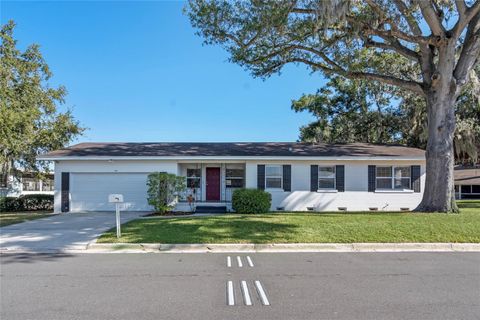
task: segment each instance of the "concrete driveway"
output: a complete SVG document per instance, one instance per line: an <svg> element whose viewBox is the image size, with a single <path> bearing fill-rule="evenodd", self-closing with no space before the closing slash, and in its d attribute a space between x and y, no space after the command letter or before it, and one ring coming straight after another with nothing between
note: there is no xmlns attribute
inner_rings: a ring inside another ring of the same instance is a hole
<svg viewBox="0 0 480 320"><path fill-rule="evenodd" d="M115 226L115 212L90 212L88 213L73 213L53 215L50 217L33 220L0 228L0 251L4 252L15 251L23 251L42 252L72 250L85 250L88 243L100 236L105 231ZM140 217L145 212L121 212L121 219L122 223Z"/></svg>

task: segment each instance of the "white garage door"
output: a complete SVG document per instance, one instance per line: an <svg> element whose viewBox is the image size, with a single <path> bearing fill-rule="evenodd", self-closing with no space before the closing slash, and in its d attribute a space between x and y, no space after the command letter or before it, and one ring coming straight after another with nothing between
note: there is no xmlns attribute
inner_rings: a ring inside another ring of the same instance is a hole
<svg viewBox="0 0 480 320"><path fill-rule="evenodd" d="M136 211L147 211L151 209L146 200L147 194L147 188L146 183L147 177L147 173L71 173L70 180L70 186L71 198L70 209L72 212L87 211L108 211L115 210L114 204L108 203L108 194L123 194L125 203L123 210Z"/></svg>

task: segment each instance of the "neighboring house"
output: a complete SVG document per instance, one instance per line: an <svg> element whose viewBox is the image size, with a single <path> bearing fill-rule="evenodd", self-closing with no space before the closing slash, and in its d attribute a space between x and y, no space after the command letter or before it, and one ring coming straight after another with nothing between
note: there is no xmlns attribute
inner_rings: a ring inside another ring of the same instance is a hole
<svg viewBox="0 0 480 320"><path fill-rule="evenodd" d="M480 166L470 167L457 166L454 170L455 188L455 194L457 199L480 199Z"/></svg>
<svg viewBox="0 0 480 320"><path fill-rule="evenodd" d="M40 179L32 173L24 172L19 172L17 176L11 175L7 176L7 181L0 182L0 196L17 197L22 195L33 194L54 194L54 174L43 174L44 178Z"/></svg>
<svg viewBox="0 0 480 320"><path fill-rule="evenodd" d="M147 204L147 175L152 172L167 172L186 177L189 188L176 205L176 210L191 210L185 199L188 193L196 195L198 210L205 206L219 206L231 211L231 201L233 190L244 187L264 189L272 195L272 210L297 211L310 211L413 210L422 200L425 172L425 155L423 150L406 147L356 143L350 144L264 143L81 143L65 149L54 151L40 157L39 160L52 160L55 164L55 212L69 212L113 210L114 206L107 201L108 194L124 194L125 210L146 211L153 209Z"/></svg>

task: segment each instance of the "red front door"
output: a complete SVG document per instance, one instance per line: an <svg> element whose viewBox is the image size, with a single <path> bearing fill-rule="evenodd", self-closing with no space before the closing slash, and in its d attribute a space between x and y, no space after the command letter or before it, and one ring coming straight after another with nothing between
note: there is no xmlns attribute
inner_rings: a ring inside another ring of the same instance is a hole
<svg viewBox="0 0 480 320"><path fill-rule="evenodd" d="M206 200L209 201L220 201L220 168L208 168L207 166L206 171Z"/></svg>

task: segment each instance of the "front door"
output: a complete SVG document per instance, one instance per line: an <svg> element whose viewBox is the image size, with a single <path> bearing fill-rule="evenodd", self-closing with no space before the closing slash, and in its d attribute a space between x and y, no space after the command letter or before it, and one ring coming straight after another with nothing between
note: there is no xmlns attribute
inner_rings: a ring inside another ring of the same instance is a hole
<svg viewBox="0 0 480 320"><path fill-rule="evenodd" d="M220 201L220 168L216 168L212 167L212 168L207 167L206 170L206 200L209 201Z"/></svg>

